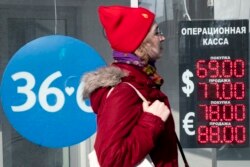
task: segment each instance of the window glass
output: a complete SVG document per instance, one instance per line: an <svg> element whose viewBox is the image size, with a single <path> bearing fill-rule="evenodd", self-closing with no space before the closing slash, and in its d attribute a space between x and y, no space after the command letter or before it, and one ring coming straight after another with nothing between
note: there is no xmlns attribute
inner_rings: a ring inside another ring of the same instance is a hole
<svg viewBox="0 0 250 167"><path fill-rule="evenodd" d="M178 53L178 25L180 21L209 20L228 20L249 19L250 15L250 1L246 0L181 0L177 1L173 0L158 0L154 1L146 0L140 0L139 5L145 7L156 13L156 19L166 38L164 46L164 53L162 59L157 63L159 64L158 69L165 80L163 87L164 92L168 95L175 119L177 135L180 127L182 125L179 120L179 76L178 70L179 66ZM208 167L214 166L225 167L246 166L250 164L250 148L228 148L226 145L219 148L185 148L184 150L188 160L190 161L190 166L199 167L199 166ZM180 167L183 162L180 157Z"/></svg>

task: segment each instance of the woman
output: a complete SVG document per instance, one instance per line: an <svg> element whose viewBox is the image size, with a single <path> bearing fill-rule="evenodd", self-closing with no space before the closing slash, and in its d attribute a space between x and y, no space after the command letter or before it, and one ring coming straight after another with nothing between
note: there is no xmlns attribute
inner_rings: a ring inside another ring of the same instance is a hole
<svg viewBox="0 0 250 167"><path fill-rule="evenodd" d="M133 8L122 6L102 6L98 9L100 21L104 28L108 40L113 50L114 63L97 71L86 74L83 79L84 85L83 97L90 97L92 107L97 116L97 134L94 146L99 163L101 167L134 167L143 160L148 153L156 167L178 167L177 148L175 135L174 122L170 110L169 102L167 96L160 90L163 80L156 72L154 65L155 61L160 58L162 48L161 43L166 39L159 30L158 26L154 21L155 15L147 9L141 8ZM143 102L134 89L129 84L133 85L149 102Z"/></svg>

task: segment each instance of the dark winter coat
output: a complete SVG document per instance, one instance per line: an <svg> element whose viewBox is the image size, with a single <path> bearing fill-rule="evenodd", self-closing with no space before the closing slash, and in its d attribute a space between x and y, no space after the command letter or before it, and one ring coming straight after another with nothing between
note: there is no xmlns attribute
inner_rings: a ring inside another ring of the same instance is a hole
<svg viewBox="0 0 250 167"><path fill-rule="evenodd" d="M94 111L97 115L97 134L94 146L101 167L133 167L145 157L149 153L156 167L178 167L177 149L174 124L172 114L165 123L158 117L142 110L142 101L133 88L123 82L129 82L139 90L148 101L153 102L158 99L166 104L170 108L167 96L158 89L154 83L139 67L121 63L116 63L92 73L86 74L84 80L84 96L90 96L91 104ZM113 86L114 88L107 98L108 92Z"/></svg>

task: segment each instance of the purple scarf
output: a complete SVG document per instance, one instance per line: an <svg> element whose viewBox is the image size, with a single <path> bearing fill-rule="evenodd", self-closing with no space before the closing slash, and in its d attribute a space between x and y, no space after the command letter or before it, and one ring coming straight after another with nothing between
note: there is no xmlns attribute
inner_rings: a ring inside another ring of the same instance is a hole
<svg viewBox="0 0 250 167"><path fill-rule="evenodd" d="M143 63L143 62L139 57L134 54L130 53L125 53L113 50L113 58L115 62L130 64L132 64L141 67L144 72L153 80L156 85L161 86L163 83L163 79L157 74L155 66L155 62L151 62L148 64Z"/></svg>
<svg viewBox="0 0 250 167"><path fill-rule="evenodd" d="M140 58L134 54L130 53L127 53L116 51L114 49L113 54L113 58L115 62L130 64L132 64L140 67L144 67L146 64L141 61L143 60L140 60Z"/></svg>

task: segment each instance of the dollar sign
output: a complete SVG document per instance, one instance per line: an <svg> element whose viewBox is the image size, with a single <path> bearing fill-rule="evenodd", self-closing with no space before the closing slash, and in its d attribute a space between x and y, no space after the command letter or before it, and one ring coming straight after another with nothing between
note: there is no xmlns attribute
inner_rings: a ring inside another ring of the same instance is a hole
<svg viewBox="0 0 250 167"><path fill-rule="evenodd" d="M183 92L187 95L188 98L193 91L194 89L194 84L190 79L190 77L193 77L193 73L187 69L183 74L182 77L182 81L187 85L182 87Z"/></svg>

